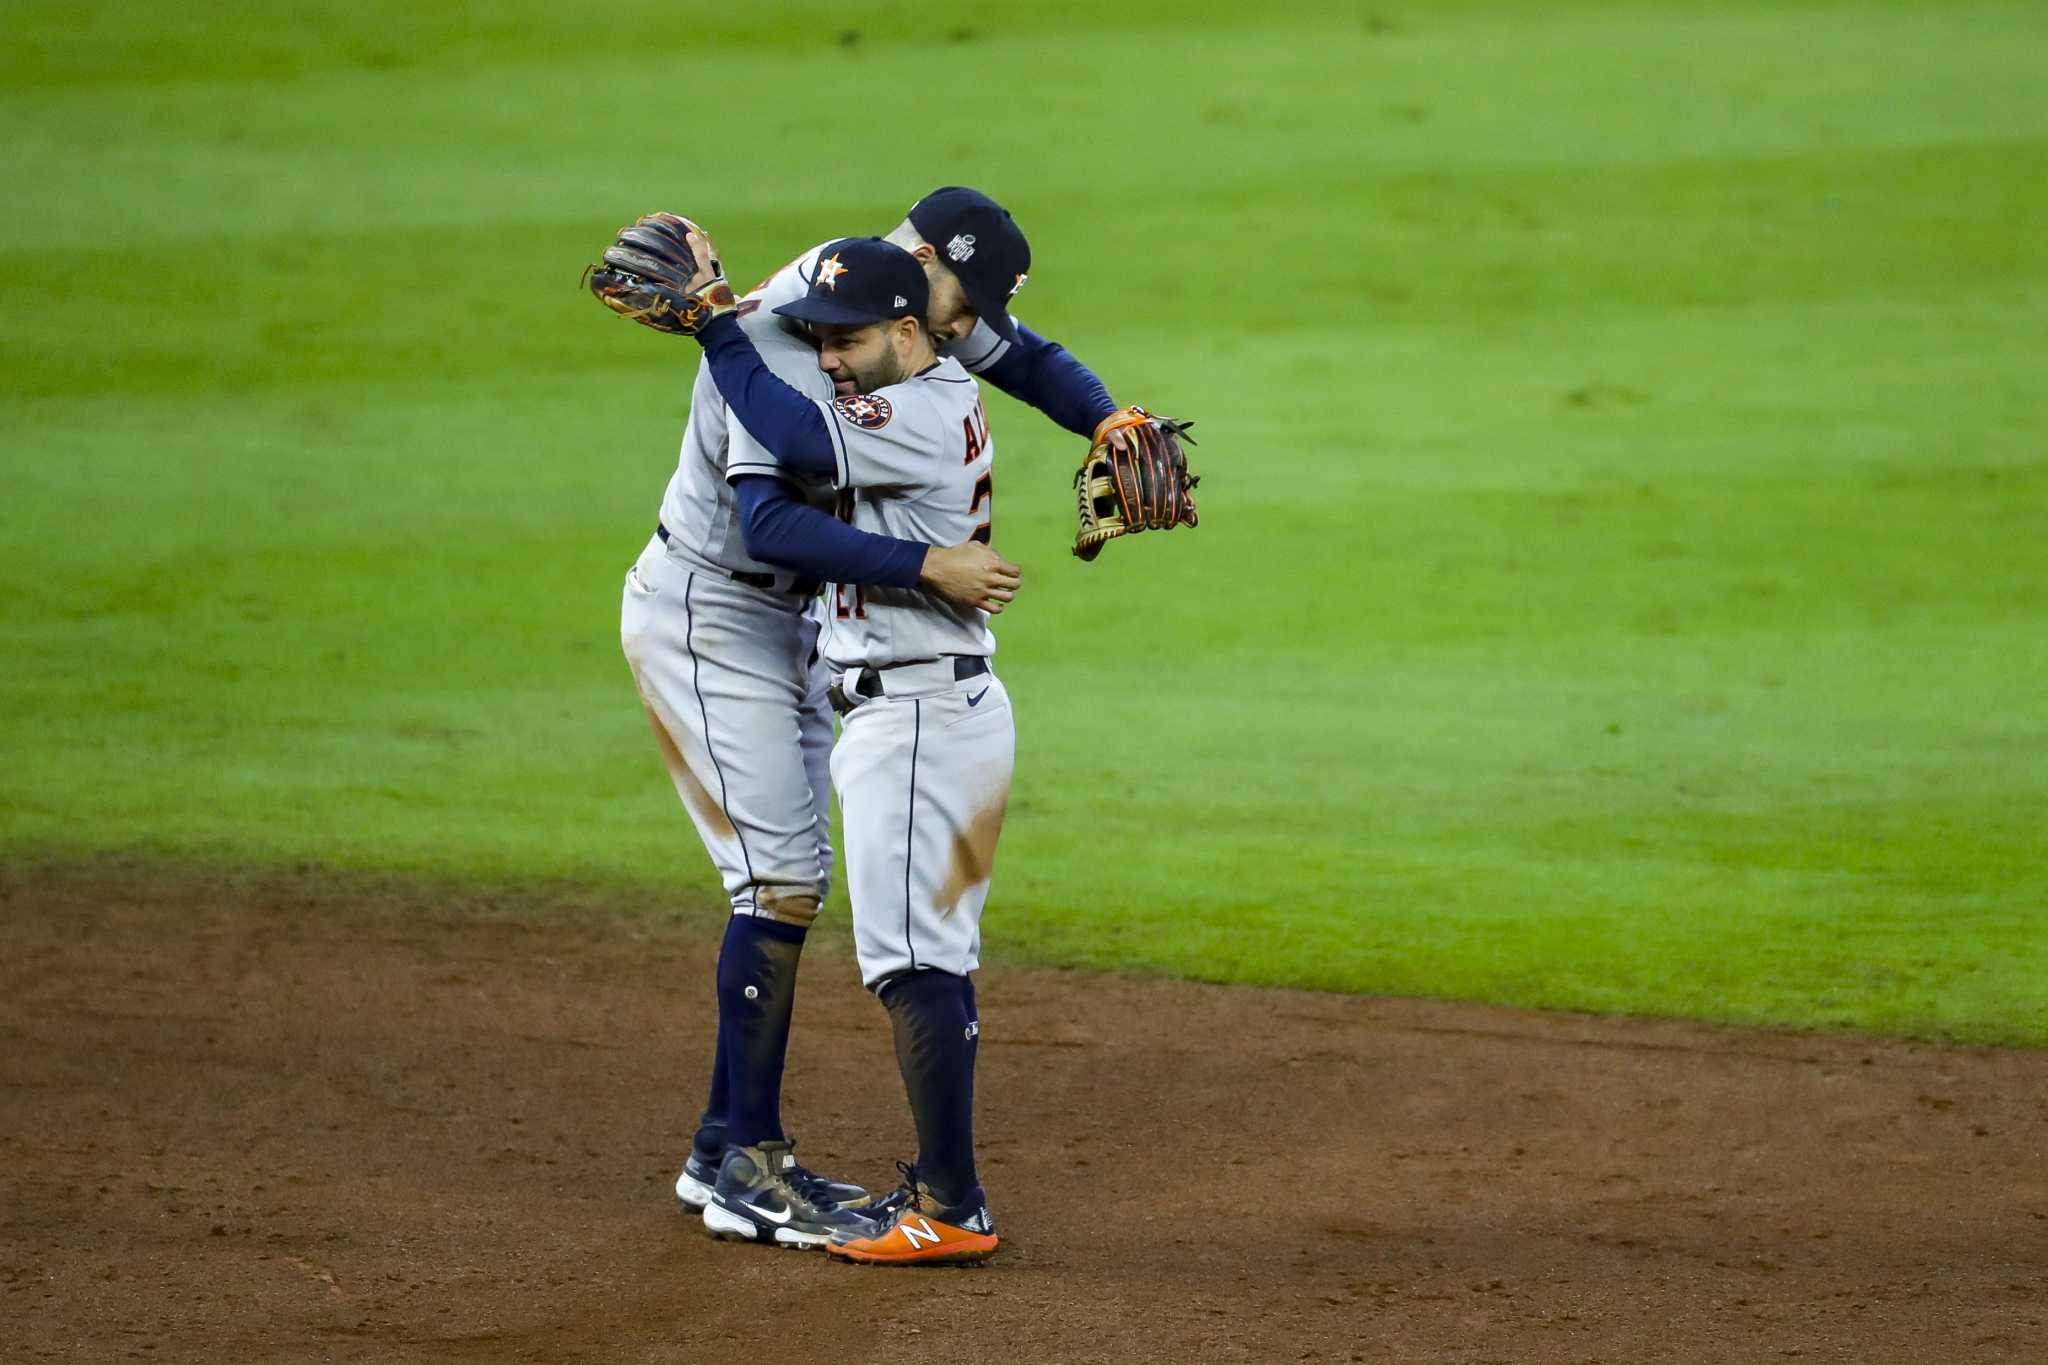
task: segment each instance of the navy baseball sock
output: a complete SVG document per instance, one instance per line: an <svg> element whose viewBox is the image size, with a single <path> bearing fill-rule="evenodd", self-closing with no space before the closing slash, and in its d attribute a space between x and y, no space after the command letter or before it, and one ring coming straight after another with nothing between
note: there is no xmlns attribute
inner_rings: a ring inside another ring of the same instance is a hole
<svg viewBox="0 0 2048 1365"><path fill-rule="evenodd" d="M973 1148L973 1084L979 1030L972 983L968 977L932 970L919 970L896 979L881 997L891 1016L896 1053L919 1140L918 1174L937 1200L949 1207L967 1201L978 1187Z"/></svg>
<svg viewBox="0 0 2048 1365"><path fill-rule="evenodd" d="M693 1142L695 1153L699 1159L715 1166L721 1157L726 1141L726 1128L729 1109L729 1071L725 1056L727 1030L721 1017L714 1041L714 1061L709 1093ZM714 972L714 990L717 976Z"/></svg>
<svg viewBox="0 0 2048 1365"><path fill-rule="evenodd" d="M728 1102L727 1076L723 1056L725 1037L721 1028L714 1041L714 1069L711 1095L693 1137L693 1150L698 1159L715 1167L721 1158L726 1142Z"/></svg>
<svg viewBox="0 0 2048 1365"><path fill-rule="evenodd" d="M737 1146L782 1139L780 1094L800 957L806 929L752 915L734 914L728 922L717 974L720 1015L721 1053L726 1066L728 1089L726 1141Z"/></svg>

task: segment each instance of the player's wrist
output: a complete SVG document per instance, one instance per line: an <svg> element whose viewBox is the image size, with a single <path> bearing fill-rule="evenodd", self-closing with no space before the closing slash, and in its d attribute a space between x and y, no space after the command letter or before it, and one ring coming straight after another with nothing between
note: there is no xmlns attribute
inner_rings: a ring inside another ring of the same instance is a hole
<svg viewBox="0 0 2048 1365"><path fill-rule="evenodd" d="M1112 410L1099 420L1092 435L1092 442L1099 445L1113 432L1146 420L1148 413L1136 404Z"/></svg>
<svg viewBox="0 0 2048 1365"><path fill-rule="evenodd" d="M728 309L715 312L694 334L700 345L708 348L717 342L730 340L741 335L737 312Z"/></svg>
<svg viewBox="0 0 2048 1365"><path fill-rule="evenodd" d="M917 584L921 587L935 586L937 577L937 567L933 562L934 551L940 547L926 545L923 549L918 561Z"/></svg>

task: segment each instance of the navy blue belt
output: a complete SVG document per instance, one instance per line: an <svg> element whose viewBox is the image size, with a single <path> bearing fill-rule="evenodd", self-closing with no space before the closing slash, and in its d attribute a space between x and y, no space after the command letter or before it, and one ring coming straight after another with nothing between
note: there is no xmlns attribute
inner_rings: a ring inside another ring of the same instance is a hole
<svg viewBox="0 0 2048 1365"><path fill-rule="evenodd" d="M718 571L745 585L768 591L783 591L796 596L807 598L817 595L823 589L821 580L814 578L796 578L785 588L778 588L778 575L745 571L728 570L720 566ZM665 546L671 541L671 534L664 525L657 523L657 536Z"/></svg>
<svg viewBox="0 0 2048 1365"><path fill-rule="evenodd" d="M905 664L876 667L861 667L851 690L852 695L865 699L877 699L884 695L881 673ZM987 658L982 656L953 656L953 675L956 682L989 673L990 667ZM836 684L829 691L834 709L843 715L854 705Z"/></svg>

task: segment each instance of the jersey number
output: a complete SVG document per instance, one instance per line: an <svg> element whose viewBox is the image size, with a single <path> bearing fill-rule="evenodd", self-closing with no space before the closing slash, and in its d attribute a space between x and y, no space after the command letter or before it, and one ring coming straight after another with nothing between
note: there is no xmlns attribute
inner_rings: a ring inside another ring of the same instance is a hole
<svg viewBox="0 0 2048 1365"><path fill-rule="evenodd" d="M965 440L965 458L963 463L970 465L976 462L988 445L988 430L986 414L982 402L978 398L974 412L963 418L963 429ZM992 539L992 470L977 480L969 510L970 517L987 506L990 512L978 525L970 538L988 545Z"/></svg>
<svg viewBox="0 0 2048 1365"><path fill-rule="evenodd" d="M986 507L989 511L969 538L984 544L992 543L992 472L983 474L976 482L973 499L968 510L970 517Z"/></svg>
<svg viewBox="0 0 2048 1365"><path fill-rule="evenodd" d="M853 585L834 584L834 603L835 617L840 620L865 619L864 587ZM854 524L856 505L856 491L850 488L839 491L834 511L838 519L849 525Z"/></svg>

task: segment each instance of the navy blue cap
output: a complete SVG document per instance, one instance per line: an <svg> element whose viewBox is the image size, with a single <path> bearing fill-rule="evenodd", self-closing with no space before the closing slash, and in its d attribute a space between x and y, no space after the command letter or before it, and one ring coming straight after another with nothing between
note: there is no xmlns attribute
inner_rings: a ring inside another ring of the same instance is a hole
<svg viewBox="0 0 2048 1365"><path fill-rule="evenodd" d="M1028 241L1007 210L985 194L971 188L952 186L934 190L912 206L907 217L920 236L937 250L937 259L957 275L975 312L1005 340L1015 343L1018 335L1008 313L1008 301L1023 286L1031 266Z"/></svg>
<svg viewBox="0 0 2048 1365"><path fill-rule="evenodd" d="M928 284L923 268L914 255L878 237L836 239L820 251L808 292L803 297L773 309L775 313L808 322L859 326L904 317L914 317L924 324L928 305Z"/></svg>

